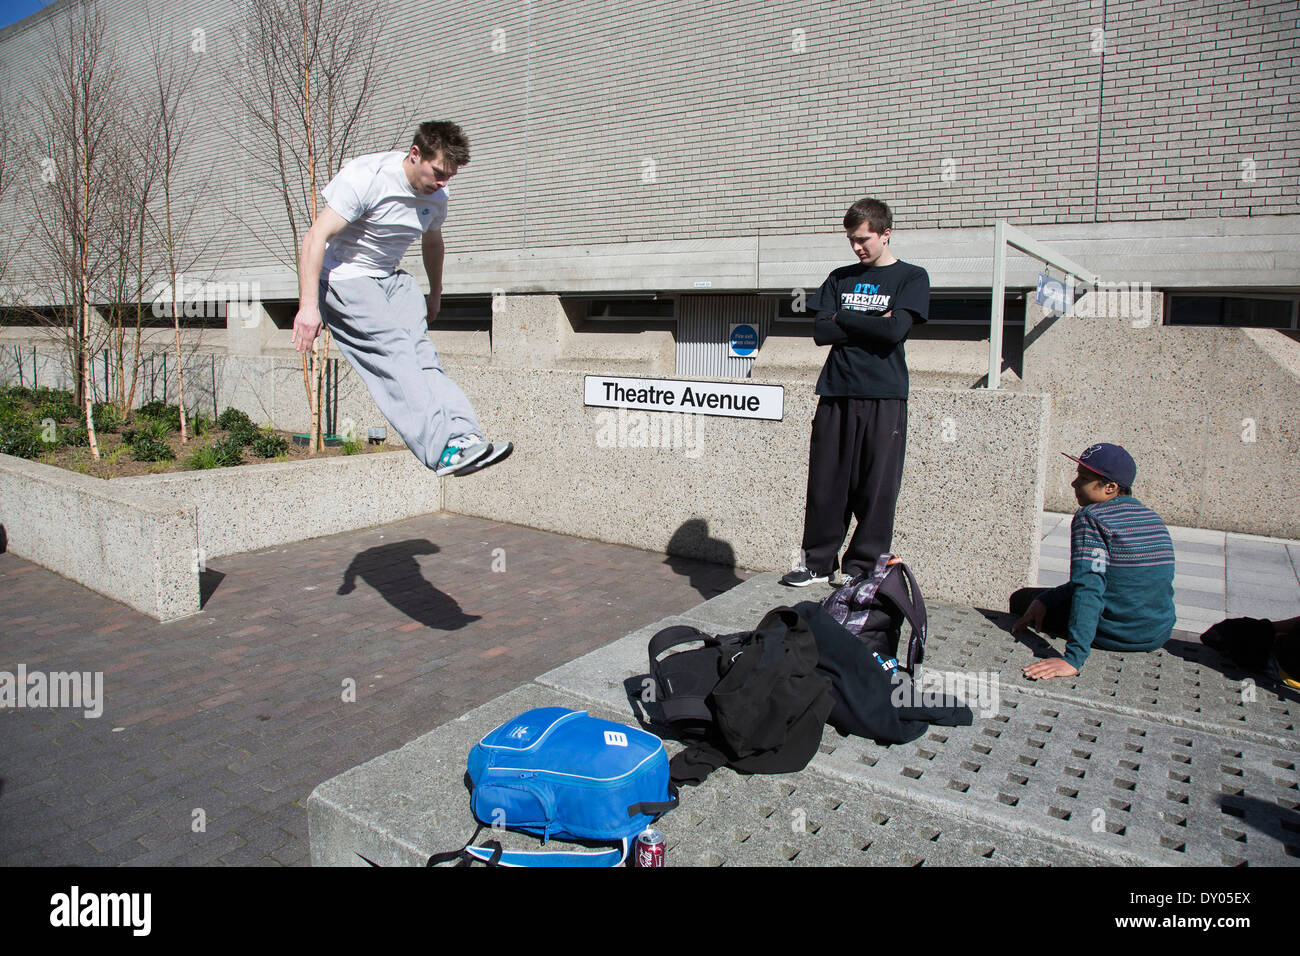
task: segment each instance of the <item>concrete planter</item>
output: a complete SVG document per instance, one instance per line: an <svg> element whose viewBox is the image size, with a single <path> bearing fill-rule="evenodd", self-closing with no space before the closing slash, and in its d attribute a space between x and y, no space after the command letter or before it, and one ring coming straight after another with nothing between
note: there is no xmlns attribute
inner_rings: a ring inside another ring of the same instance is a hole
<svg viewBox="0 0 1300 956"><path fill-rule="evenodd" d="M200 611L199 569L210 558L371 526L441 510L442 483L406 451L326 459L241 466L237 468L104 480L0 454L0 519L10 551L159 620L177 619Z"/></svg>

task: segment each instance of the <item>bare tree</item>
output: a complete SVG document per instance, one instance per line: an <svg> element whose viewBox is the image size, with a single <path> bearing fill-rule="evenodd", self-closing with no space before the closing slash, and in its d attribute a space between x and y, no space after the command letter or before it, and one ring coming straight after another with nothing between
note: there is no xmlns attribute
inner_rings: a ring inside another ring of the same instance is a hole
<svg viewBox="0 0 1300 956"><path fill-rule="evenodd" d="M239 95L250 124L249 157L282 201L290 255L285 257L283 247L272 250L296 272L302 236L316 216L318 187L334 175L348 156L360 125L369 108L378 77L377 61L379 12L375 0L249 0L240 53L250 81ZM302 357L304 381L311 413L312 450L323 447L320 424L323 371L328 357L330 338L325 328L313 348L314 377L309 377L306 354Z"/></svg>
<svg viewBox="0 0 1300 956"><path fill-rule="evenodd" d="M189 63L176 59L174 42L169 53L165 52L161 41L155 34L152 50L154 73L151 97L157 104L157 122L159 175L163 204L162 236L166 252L175 340L177 385L182 443L188 442L183 370L184 364L181 335L177 261L180 243L190 233L189 226L197 209L194 190L187 191L192 201L184 212L175 209L173 199L182 144L191 129L194 113L189 96L199 61L190 58Z"/></svg>
<svg viewBox="0 0 1300 956"><path fill-rule="evenodd" d="M4 203L7 195L13 192L13 152L16 144L13 128L16 112L8 101L7 97L0 96L0 207ZM5 305L8 295L6 280L9 275L11 251L8 228L0 236L0 305Z"/></svg>
<svg viewBox="0 0 1300 956"><path fill-rule="evenodd" d="M116 402L128 416L133 404L140 368L143 333L144 289L157 272L156 255L146 253L146 239L150 232L151 219L150 206L157 183L159 164L156 159L156 118L146 102L120 119L121 131L117 138L114 168L117 173L111 213L106 216L106 250L109 263L104 276L102 300L106 303L109 345L116 372Z"/></svg>
<svg viewBox="0 0 1300 956"><path fill-rule="evenodd" d="M93 3L84 2L67 7L66 18L53 19L46 47L45 83L38 89L33 106L36 130L33 138L45 188L36 192L38 233L42 241L46 270L53 269L52 284L62 285L63 295L54 299L69 304L67 341L74 371L76 401L83 407L92 457L99 457L92 413L90 355L104 340L103 330L92 326L93 294L109 260L103 251L106 223L119 182L115 167L122 153L114 148L115 124L125 105L106 38L104 20Z"/></svg>

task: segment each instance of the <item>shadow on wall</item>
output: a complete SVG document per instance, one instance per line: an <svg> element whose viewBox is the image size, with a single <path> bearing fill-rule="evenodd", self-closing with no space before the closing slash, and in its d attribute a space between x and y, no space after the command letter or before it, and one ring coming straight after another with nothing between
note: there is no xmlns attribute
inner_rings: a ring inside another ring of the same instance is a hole
<svg viewBox="0 0 1300 956"><path fill-rule="evenodd" d="M735 562L734 550L728 542L709 537L707 520L695 518L685 521L672 535L666 549L668 555L664 562L677 573L688 578L690 584L703 598L708 599L724 592L741 583L743 579L734 574Z"/></svg>
<svg viewBox="0 0 1300 956"><path fill-rule="evenodd" d="M7 550L7 534L3 525L4 524L0 524L0 553L5 553Z"/></svg>
<svg viewBox="0 0 1300 956"><path fill-rule="evenodd" d="M357 554L347 569L337 594L346 595L355 591L358 577L373 588L395 609L430 628L447 631L457 630L481 618L477 615L466 615L453 598L429 584L415 556L440 553L441 548L427 540L412 539L371 548Z"/></svg>

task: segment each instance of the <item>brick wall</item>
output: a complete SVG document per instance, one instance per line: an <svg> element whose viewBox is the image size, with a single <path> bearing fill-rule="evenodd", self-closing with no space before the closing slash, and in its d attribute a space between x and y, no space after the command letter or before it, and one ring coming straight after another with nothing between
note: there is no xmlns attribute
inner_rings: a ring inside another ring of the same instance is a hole
<svg viewBox="0 0 1300 956"><path fill-rule="evenodd" d="M470 131L474 160L455 181L447 237L453 251L507 250L534 246L827 232L854 198L871 193L889 199L902 227L983 226L1002 216L1021 225L1300 213L1299 4L1192 0L942 0L628 3L605 0L480 0L465 3L384 4L383 80L354 153L404 144L419 118L454 118ZM236 9L232 0L157 5L154 20L183 38L202 28L207 46L196 82L197 120L185 158L190 194L205 196L200 223L214 238L200 258L213 266L286 262L291 246L263 175L239 150L243 123L230 94L247 76L235 49ZM135 0L102 3L123 50L123 81L140 82L147 74L145 5ZM0 82L18 91L37 73L38 27L14 27L0 34Z"/></svg>

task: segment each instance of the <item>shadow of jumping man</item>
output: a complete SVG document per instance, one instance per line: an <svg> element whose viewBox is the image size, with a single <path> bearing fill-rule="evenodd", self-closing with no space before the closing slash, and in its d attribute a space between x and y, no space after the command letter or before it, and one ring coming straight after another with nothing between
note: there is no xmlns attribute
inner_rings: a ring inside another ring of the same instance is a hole
<svg viewBox="0 0 1300 956"><path fill-rule="evenodd" d="M374 547L358 553L347 568L337 594L346 595L355 591L357 577L374 589L396 610L428 627L453 632L480 619L479 615L465 614L455 600L429 583L425 578L416 556L438 554L441 548L424 539L411 539Z"/></svg>
<svg viewBox="0 0 1300 956"><path fill-rule="evenodd" d="M734 573L735 563L734 549L727 541L710 537L707 521L697 518L686 520L673 534L666 548L668 553L664 562L677 574L687 577L690 585L706 600L724 592L744 581Z"/></svg>

